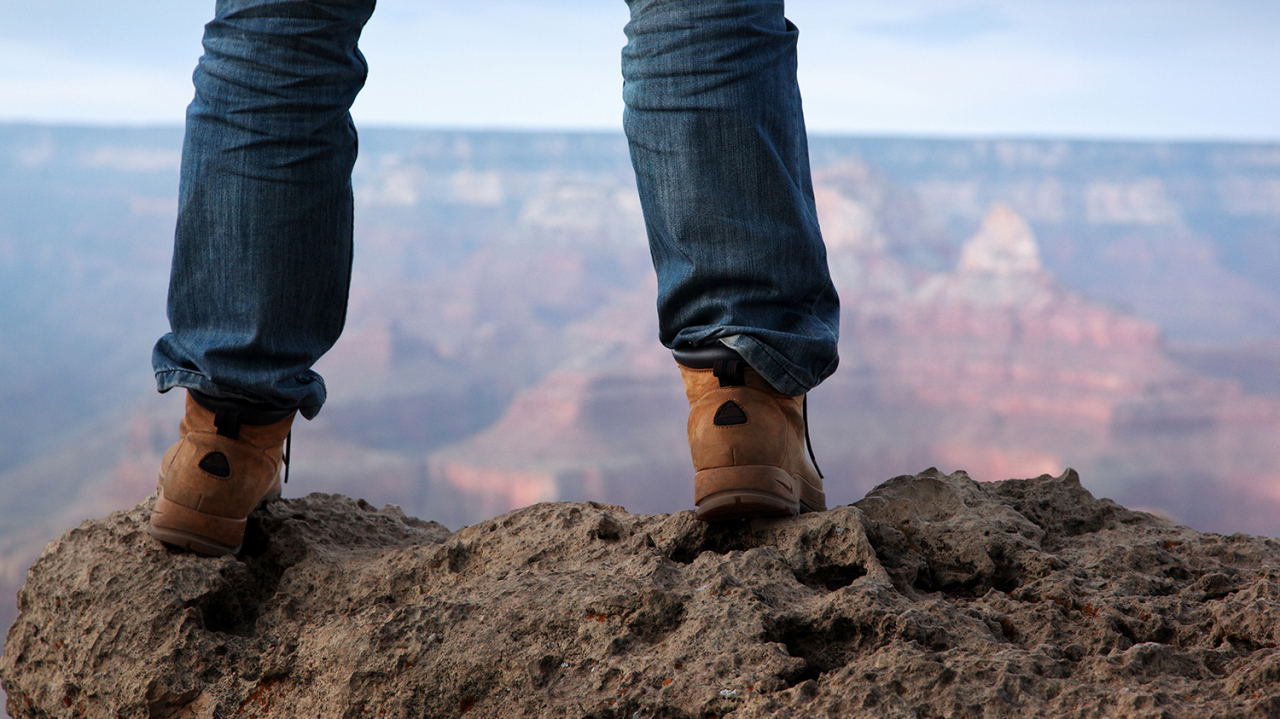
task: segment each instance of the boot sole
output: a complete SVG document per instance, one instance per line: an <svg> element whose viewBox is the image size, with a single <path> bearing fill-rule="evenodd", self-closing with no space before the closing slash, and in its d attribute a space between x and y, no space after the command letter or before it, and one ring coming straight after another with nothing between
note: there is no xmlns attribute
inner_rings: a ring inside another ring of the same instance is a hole
<svg viewBox="0 0 1280 719"><path fill-rule="evenodd" d="M801 477L795 477L779 467L769 466L740 466L703 470L695 474L696 512L697 520L712 522L759 517L795 516L802 513L825 511L825 497L821 491L812 489Z"/></svg>
<svg viewBox="0 0 1280 719"><path fill-rule="evenodd" d="M221 556L238 553L242 548L247 518L238 519L201 512L167 499L162 489L153 509L147 530L149 535L164 543L189 550L207 556ZM258 503L257 508L280 495L280 488L275 488Z"/></svg>

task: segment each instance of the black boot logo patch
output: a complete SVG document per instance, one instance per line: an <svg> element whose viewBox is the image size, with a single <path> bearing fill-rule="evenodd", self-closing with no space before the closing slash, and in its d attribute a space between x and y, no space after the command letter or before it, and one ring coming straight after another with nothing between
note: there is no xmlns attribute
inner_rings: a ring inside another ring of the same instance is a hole
<svg viewBox="0 0 1280 719"><path fill-rule="evenodd" d="M206 472L217 477L224 478L230 477L231 473L231 469L227 457L220 451L209 452L197 465Z"/></svg>
<svg viewBox="0 0 1280 719"><path fill-rule="evenodd" d="M718 408L713 421L716 426L730 426L746 424L748 420L747 415L740 405L731 400L725 402Z"/></svg>

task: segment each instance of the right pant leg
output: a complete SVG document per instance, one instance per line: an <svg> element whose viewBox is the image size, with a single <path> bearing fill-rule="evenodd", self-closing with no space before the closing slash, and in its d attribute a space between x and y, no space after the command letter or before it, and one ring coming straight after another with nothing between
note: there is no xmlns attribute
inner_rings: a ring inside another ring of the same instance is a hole
<svg viewBox="0 0 1280 719"><path fill-rule="evenodd" d="M183 386L216 397L247 399L315 416L325 399L324 381L310 366L335 343L344 325L352 254L352 171L357 151L357 136L348 111L364 82L368 67L356 46L361 30L373 11L375 0L218 0L215 19L205 27L204 53L194 74L195 96L187 112L168 310L171 331L159 340L152 355L159 391Z"/></svg>
<svg viewBox="0 0 1280 719"><path fill-rule="evenodd" d="M776 389L791 395L805 394L836 369L840 303L830 277L815 209L801 99L796 77L796 28L785 18L783 0L628 0L631 12L623 61L625 111L624 121L658 281L659 339L671 349L690 349L723 343L737 352Z"/></svg>

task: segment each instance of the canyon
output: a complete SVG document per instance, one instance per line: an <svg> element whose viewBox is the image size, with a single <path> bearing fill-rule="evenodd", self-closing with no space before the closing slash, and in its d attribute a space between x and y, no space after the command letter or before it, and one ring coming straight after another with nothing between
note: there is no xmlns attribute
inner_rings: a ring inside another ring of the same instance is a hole
<svg viewBox="0 0 1280 719"><path fill-rule="evenodd" d="M1280 351L1280 150L1272 145L814 137L811 142L817 205L843 307L840 371L810 395L812 442L834 506L858 501L884 480L932 466L987 481L1079 470L1089 491L1206 531L1280 534L1280 473L1276 469ZM364 130L356 173L357 251L346 333L317 369L328 379L331 400L316 420L298 427L289 496L338 492L460 528L539 501L605 502L638 514L676 513L690 504L684 401L675 365L656 341L655 287L624 140L611 134L461 132ZM163 312L181 135L176 128L103 129L0 126L0 365L0 587L12 596L45 544L75 523L133 505L153 490L159 456L174 438L181 397L154 395L146 362L151 343L165 329Z"/></svg>

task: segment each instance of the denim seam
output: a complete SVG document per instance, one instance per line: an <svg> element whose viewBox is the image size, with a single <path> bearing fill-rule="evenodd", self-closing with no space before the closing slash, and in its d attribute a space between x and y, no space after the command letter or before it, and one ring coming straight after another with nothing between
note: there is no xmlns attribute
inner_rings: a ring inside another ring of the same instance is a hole
<svg viewBox="0 0 1280 719"><path fill-rule="evenodd" d="M804 384L797 381L793 373L784 366L783 362L779 361L780 355L766 344L752 336L744 334L736 334L754 349L759 350L759 356L755 358L747 357L748 364L779 390L790 396L793 388L803 388ZM771 375L780 375L786 379L792 387L785 388L777 387L777 383L772 380ZM720 338L721 343L727 338ZM754 352L749 354L758 354Z"/></svg>
<svg viewBox="0 0 1280 719"><path fill-rule="evenodd" d="M161 392L165 392L178 387L189 389L200 389L201 385L221 386L206 375L197 371L179 368L156 370L155 375L158 380L163 376L174 376L159 382L161 386L168 384ZM322 378L317 377L315 384L319 385L321 396L320 407L327 401L327 389ZM184 378L190 381L190 385L182 383L182 379L176 379L176 377ZM251 399L246 396L242 399Z"/></svg>
<svg viewBox="0 0 1280 719"><path fill-rule="evenodd" d="M789 380L798 387L804 388L806 393L811 388L807 387L805 383L799 380L791 370L791 363L777 351L765 344L757 341L764 350L766 354L773 362L779 371L786 375Z"/></svg>
<svg viewBox="0 0 1280 719"><path fill-rule="evenodd" d="M167 375L174 375L191 378L197 381L212 384L214 384L211 379L202 373L190 370L180 369L166 369L156 371L154 375L158 378ZM174 380L165 390L181 386L186 388L186 385L180 384L180 380Z"/></svg>

